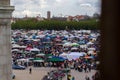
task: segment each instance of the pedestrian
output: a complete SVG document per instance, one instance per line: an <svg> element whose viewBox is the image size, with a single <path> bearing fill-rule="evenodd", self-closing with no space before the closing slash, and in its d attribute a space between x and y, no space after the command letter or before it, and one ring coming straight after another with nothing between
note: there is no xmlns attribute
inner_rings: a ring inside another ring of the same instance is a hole
<svg viewBox="0 0 120 80"><path fill-rule="evenodd" d="M87 67L84 63L83 68L86 74L87 70Z"/></svg>
<svg viewBox="0 0 120 80"><path fill-rule="evenodd" d="M32 72L32 68L30 66L29 70L29 74L33 73Z"/></svg>
<svg viewBox="0 0 120 80"><path fill-rule="evenodd" d="M86 80L90 80L90 79L86 74L85 79Z"/></svg>
<svg viewBox="0 0 120 80"><path fill-rule="evenodd" d="M75 80L75 77L73 75L72 80Z"/></svg>
<svg viewBox="0 0 120 80"><path fill-rule="evenodd" d="M92 80L95 80L95 75L93 75L92 78Z"/></svg>
<svg viewBox="0 0 120 80"><path fill-rule="evenodd" d="M71 75L70 74L67 76L67 80L71 80Z"/></svg>

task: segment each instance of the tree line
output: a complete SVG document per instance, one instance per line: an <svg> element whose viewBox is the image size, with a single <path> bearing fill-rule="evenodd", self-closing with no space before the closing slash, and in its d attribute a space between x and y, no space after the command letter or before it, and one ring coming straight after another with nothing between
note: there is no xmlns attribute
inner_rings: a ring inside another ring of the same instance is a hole
<svg viewBox="0 0 120 80"><path fill-rule="evenodd" d="M21 29L32 30L33 29L38 30L36 29L45 30L63 30L67 29L71 30L75 29L73 30L86 29L95 30L99 29L99 21L96 21L96 19L87 20L76 22L78 21L62 21L48 20L38 21L34 19L30 19L28 20L19 20L14 23L11 24L12 29Z"/></svg>

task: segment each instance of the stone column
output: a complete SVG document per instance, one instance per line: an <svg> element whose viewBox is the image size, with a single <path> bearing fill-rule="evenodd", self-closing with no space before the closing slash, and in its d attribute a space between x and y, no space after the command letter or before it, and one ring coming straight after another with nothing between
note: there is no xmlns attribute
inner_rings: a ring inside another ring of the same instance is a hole
<svg viewBox="0 0 120 80"><path fill-rule="evenodd" d="M12 80L12 73L11 62L12 64L11 55L11 31L10 22L12 14L12 12L14 9L14 7L12 6L10 6L10 0L0 0L0 80Z"/></svg>

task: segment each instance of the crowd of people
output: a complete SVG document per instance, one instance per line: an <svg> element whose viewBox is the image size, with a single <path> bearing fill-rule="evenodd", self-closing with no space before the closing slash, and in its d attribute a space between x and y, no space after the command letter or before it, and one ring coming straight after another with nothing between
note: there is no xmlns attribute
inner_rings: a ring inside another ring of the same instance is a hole
<svg viewBox="0 0 120 80"><path fill-rule="evenodd" d="M97 64L99 64L98 55L100 47L99 41L100 39L100 33L97 29L96 31L90 30L68 30L70 31L64 30L58 30L60 31L54 30L12 30L12 41L11 39L12 47L12 54L13 64L18 65L30 66L32 65L35 67L41 67L39 66L46 67L54 67L69 68L77 70L80 72L89 72L92 70L90 69L95 69L97 68ZM52 60L51 58L56 58Z"/></svg>

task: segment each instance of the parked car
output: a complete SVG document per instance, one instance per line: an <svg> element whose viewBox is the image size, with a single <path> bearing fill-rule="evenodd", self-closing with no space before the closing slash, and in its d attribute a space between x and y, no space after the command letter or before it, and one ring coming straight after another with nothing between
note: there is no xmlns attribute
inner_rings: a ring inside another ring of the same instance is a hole
<svg viewBox="0 0 120 80"><path fill-rule="evenodd" d="M25 66L17 65L12 65L12 69L16 69L23 70L27 68Z"/></svg>
<svg viewBox="0 0 120 80"><path fill-rule="evenodd" d="M13 72L12 77L12 79L15 79L15 74Z"/></svg>

